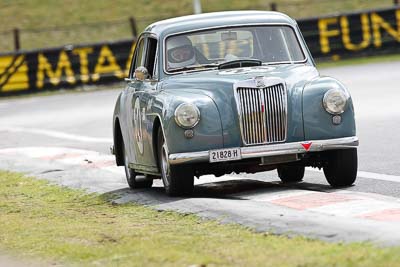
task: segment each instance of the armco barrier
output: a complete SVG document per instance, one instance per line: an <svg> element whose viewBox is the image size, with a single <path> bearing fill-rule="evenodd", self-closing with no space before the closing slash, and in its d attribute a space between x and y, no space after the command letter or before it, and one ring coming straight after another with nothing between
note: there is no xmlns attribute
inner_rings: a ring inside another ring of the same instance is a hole
<svg viewBox="0 0 400 267"><path fill-rule="evenodd" d="M135 47L135 40L131 39L116 42L66 47L16 53L0 54L0 96L19 93L26 93L72 87L82 84L98 84L110 81L118 81L127 75L131 58ZM318 59L324 59L331 58L335 60L358 56L394 53L400 52L400 7L394 8L359 12L319 18L313 18L298 21L299 26L314 57Z"/></svg>

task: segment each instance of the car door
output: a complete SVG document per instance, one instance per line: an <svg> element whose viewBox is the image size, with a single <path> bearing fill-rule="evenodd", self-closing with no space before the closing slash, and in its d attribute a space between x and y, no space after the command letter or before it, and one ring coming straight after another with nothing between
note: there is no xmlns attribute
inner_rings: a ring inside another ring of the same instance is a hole
<svg viewBox="0 0 400 267"><path fill-rule="evenodd" d="M126 127L126 131L123 131L124 136L125 150L128 154L129 162L134 163L138 162L138 156L140 153L142 138L141 124L138 123L138 117L140 114L139 109L140 95L143 90L143 82L135 78L134 74L136 69L144 66L145 58L146 38L140 37L138 42L132 62L126 87L124 91L125 98L124 99L124 119Z"/></svg>
<svg viewBox="0 0 400 267"><path fill-rule="evenodd" d="M158 92L157 89L158 82L157 55L158 51L157 46L158 43L156 38L152 36L148 36L146 39L146 49L144 65L148 72L148 76L142 83L143 90L140 93L140 113L142 132L142 149L138 158L138 163L142 164L148 172L155 173L159 172L158 171L154 152L152 136L153 138L153 124L155 116L152 112L152 107L155 98Z"/></svg>

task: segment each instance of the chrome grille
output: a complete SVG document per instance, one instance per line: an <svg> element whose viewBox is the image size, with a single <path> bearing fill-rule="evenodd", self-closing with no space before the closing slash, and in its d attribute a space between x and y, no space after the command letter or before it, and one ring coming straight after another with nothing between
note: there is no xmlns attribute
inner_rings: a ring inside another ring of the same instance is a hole
<svg viewBox="0 0 400 267"><path fill-rule="evenodd" d="M248 145L255 144L265 144L269 143L282 142L286 140L287 124L287 98L285 88L283 84L280 84L263 88L245 88L241 87L237 88L237 92L240 108L240 119L242 136L244 143Z"/></svg>

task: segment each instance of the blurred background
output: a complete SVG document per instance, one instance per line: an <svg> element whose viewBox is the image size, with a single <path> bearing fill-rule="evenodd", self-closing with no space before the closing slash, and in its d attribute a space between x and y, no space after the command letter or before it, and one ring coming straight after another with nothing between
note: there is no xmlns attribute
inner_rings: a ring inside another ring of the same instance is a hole
<svg viewBox="0 0 400 267"><path fill-rule="evenodd" d="M99 0L93 1L71 0L0 0L0 53L14 51L18 49L25 50L61 46L68 44L79 44L126 39L143 30L146 25L159 20L184 15L193 14L195 1L191 0ZM387 8L399 3L398 0L273 0L254 0L250 1L236 0L201 0L202 12L210 12L232 10L275 10L286 13L296 19L300 19L339 13L353 12L357 10Z"/></svg>

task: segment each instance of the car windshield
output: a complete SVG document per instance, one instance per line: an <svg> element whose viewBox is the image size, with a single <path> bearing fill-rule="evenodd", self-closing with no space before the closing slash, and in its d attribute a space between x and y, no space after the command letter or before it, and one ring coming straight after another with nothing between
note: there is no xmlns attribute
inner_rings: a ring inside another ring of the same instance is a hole
<svg viewBox="0 0 400 267"><path fill-rule="evenodd" d="M169 36L166 41L166 70L169 72L212 68L216 68L222 64L232 61L251 60L261 61L262 64L290 63L301 62L305 60L305 56L293 29L291 27L282 25L276 25L272 26L261 26L239 27L224 28L201 31Z"/></svg>

